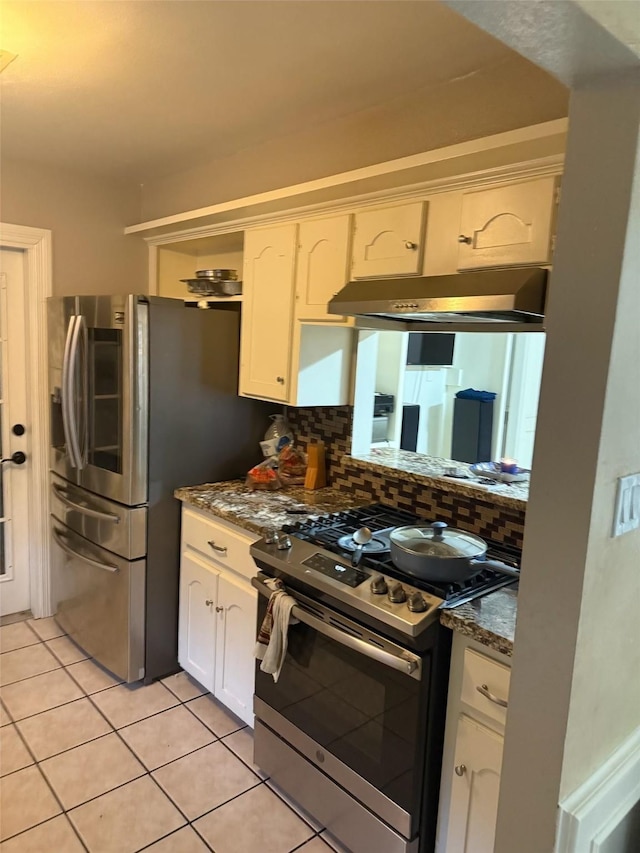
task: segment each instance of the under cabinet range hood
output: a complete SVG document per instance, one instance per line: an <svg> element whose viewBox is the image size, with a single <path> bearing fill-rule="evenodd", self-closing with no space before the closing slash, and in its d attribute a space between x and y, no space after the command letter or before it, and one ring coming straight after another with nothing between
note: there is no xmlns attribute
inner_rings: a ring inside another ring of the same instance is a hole
<svg viewBox="0 0 640 853"><path fill-rule="evenodd" d="M441 276L429 276L386 279L365 279L349 282L328 304L328 313L358 318L357 327L367 329L398 329L406 331L434 331L438 329L450 331L543 331L547 280L547 269L535 267L489 270Z"/></svg>

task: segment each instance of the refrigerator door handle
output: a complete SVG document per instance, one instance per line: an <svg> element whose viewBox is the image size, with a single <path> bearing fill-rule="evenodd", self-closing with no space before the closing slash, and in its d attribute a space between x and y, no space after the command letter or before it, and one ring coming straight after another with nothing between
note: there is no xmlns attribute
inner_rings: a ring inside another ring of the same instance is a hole
<svg viewBox="0 0 640 853"><path fill-rule="evenodd" d="M78 322L78 338L81 339L82 346L79 350L81 357L79 364L81 372L82 393L81 406L81 412L82 416L80 422L81 436L78 436L78 444L80 464L80 469L85 468L87 464L88 444L88 397L89 375L88 350L88 333L86 321L84 315L79 315Z"/></svg>
<svg viewBox="0 0 640 853"><path fill-rule="evenodd" d="M68 398L69 432L75 465L80 471L85 467L80 448L78 429L78 401L75 393L76 383L79 343L83 318L76 314L70 346L68 368Z"/></svg>
<svg viewBox="0 0 640 853"><path fill-rule="evenodd" d="M66 336L62 369L62 385L61 392L62 414L63 429L67 453L72 467L78 467L77 459L74 454L74 446L71 435L71 403L73 395L72 387L73 375L71 368L71 350L77 318L76 314L70 317Z"/></svg>
<svg viewBox="0 0 640 853"><path fill-rule="evenodd" d="M117 566L93 559L74 550L62 539L61 531L52 526L52 534L55 541L58 546L69 555L77 558L88 564L100 569L115 573L120 572Z"/></svg>
<svg viewBox="0 0 640 853"><path fill-rule="evenodd" d="M58 485L54 483L52 489L59 500L66 506L83 514L100 520L107 521L117 524L120 522L120 518L116 514L102 511L84 506L71 500L64 489Z"/></svg>

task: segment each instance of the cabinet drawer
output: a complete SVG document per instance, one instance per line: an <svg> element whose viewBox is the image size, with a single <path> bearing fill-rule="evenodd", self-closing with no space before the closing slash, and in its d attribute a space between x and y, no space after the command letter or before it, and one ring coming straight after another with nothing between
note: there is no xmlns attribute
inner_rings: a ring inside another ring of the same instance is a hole
<svg viewBox="0 0 640 853"><path fill-rule="evenodd" d="M245 535L234 530L229 526L212 520L190 509L184 508L182 514L182 536L183 548L188 547L216 561L219 565L228 567L239 574L249 579L256 574L256 566L249 552L250 545L260 537Z"/></svg>
<svg viewBox="0 0 640 853"><path fill-rule="evenodd" d="M464 655L464 664L461 697L462 702L504 725L506 721L507 708L499 702L507 702L509 694L510 669L493 660L470 649L466 649ZM485 693L492 694L490 699Z"/></svg>

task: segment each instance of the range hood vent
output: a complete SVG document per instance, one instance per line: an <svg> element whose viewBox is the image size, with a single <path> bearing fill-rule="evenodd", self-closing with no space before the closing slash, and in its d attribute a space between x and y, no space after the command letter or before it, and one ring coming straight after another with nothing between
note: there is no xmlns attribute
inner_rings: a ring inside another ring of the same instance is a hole
<svg viewBox="0 0 640 853"><path fill-rule="evenodd" d="M544 268L529 267L483 271L442 276L431 276L383 279L366 279L349 282L329 303L328 308L330 314L358 317L359 328L393 328L408 331L460 330L473 331L544 331L544 311L546 296L547 272Z"/></svg>

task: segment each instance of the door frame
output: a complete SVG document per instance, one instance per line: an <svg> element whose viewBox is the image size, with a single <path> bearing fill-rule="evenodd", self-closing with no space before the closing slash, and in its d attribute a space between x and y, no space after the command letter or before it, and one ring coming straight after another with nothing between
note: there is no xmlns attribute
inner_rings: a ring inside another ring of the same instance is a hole
<svg viewBox="0 0 640 853"><path fill-rule="evenodd" d="M34 618L51 615L48 465L49 437L47 319L47 299L52 293L52 231L0 222L0 246L25 251L27 355L27 369L30 380L27 390L31 429L29 480L29 521L30 605Z"/></svg>

